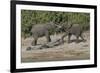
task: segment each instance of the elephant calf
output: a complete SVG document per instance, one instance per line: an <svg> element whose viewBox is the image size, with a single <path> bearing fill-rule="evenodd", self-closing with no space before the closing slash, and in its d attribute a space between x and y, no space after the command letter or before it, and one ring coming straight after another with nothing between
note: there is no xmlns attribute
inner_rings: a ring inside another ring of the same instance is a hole
<svg viewBox="0 0 100 73"><path fill-rule="evenodd" d="M64 36L65 38L68 34L68 43L72 42L70 41L72 40L70 40L72 35L76 36L76 42L79 42L79 37L83 40L81 41L86 41L83 37L82 35L83 31L82 27L79 26L79 24L75 24L71 25L72 26L68 29L67 29L65 33L62 37L62 42L64 40Z"/></svg>
<svg viewBox="0 0 100 73"><path fill-rule="evenodd" d="M33 26L31 30L32 35L34 39L32 43L33 46L37 45L37 41L39 37L45 36L47 40L47 42L51 42L50 34L50 30L52 30L60 26L53 24L55 23L50 22L52 23L44 24L38 24Z"/></svg>

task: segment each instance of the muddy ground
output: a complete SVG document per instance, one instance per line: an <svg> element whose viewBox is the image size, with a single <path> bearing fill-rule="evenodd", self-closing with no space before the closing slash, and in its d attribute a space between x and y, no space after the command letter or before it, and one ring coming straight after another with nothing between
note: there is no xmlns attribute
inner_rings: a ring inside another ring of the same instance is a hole
<svg viewBox="0 0 100 73"><path fill-rule="evenodd" d="M25 39L22 38L22 41L21 46L22 44L21 53L21 61L24 62L34 62L49 61L56 61L71 60L83 60L90 59L90 35L89 31L88 31L84 33L83 36L86 40L85 42L82 42L80 38L80 42L78 43L75 42L75 38L76 40L75 36L72 36L71 38L72 42L71 43L67 43L68 37L65 38L64 40L65 40L64 44L61 44L57 46L55 46L51 48L35 49L36 48L29 50L27 50L27 47L31 46L31 43L33 39L31 38L33 37L29 37ZM44 37L42 37L38 39L38 45L36 46L40 46L41 44L45 44L46 42L46 38ZM60 37L64 34L59 34L55 35L51 35L51 37L52 41L57 39L62 38Z"/></svg>

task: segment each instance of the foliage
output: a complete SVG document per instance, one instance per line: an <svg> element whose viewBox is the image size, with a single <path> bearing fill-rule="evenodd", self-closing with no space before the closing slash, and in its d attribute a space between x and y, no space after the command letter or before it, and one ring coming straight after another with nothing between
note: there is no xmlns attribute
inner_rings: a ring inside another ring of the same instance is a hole
<svg viewBox="0 0 100 73"><path fill-rule="evenodd" d="M90 25L90 14L89 13L85 13L71 12L65 12L51 11L45 11L31 10L21 10L21 28L22 36L26 37L24 36L30 36L30 31L32 26L38 24L44 24L52 21L57 24L59 25L63 25L61 24L65 23L68 24L66 23L80 24L80 26L84 27L85 29L89 29Z"/></svg>

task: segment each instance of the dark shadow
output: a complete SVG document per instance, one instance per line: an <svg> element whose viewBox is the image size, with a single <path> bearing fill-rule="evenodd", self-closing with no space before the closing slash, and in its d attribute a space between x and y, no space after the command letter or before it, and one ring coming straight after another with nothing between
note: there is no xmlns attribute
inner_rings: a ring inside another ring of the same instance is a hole
<svg viewBox="0 0 100 73"><path fill-rule="evenodd" d="M70 43L74 42L78 43L82 42L86 42L86 40L83 40L79 39L78 41L75 39L71 40L70 39Z"/></svg>

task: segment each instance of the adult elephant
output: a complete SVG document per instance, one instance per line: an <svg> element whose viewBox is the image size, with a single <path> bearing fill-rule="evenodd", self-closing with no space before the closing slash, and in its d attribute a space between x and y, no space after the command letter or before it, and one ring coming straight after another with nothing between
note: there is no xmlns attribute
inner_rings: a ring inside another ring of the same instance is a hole
<svg viewBox="0 0 100 73"><path fill-rule="evenodd" d="M31 32L34 39L32 43L33 46L37 45L37 41L39 37L41 37L45 36L47 40L47 42L51 42L51 40L50 35L51 35L50 31L55 30L57 29L55 28L59 29L57 28L62 28L60 26L55 24L52 22L45 24L37 24L33 26L32 27Z"/></svg>

